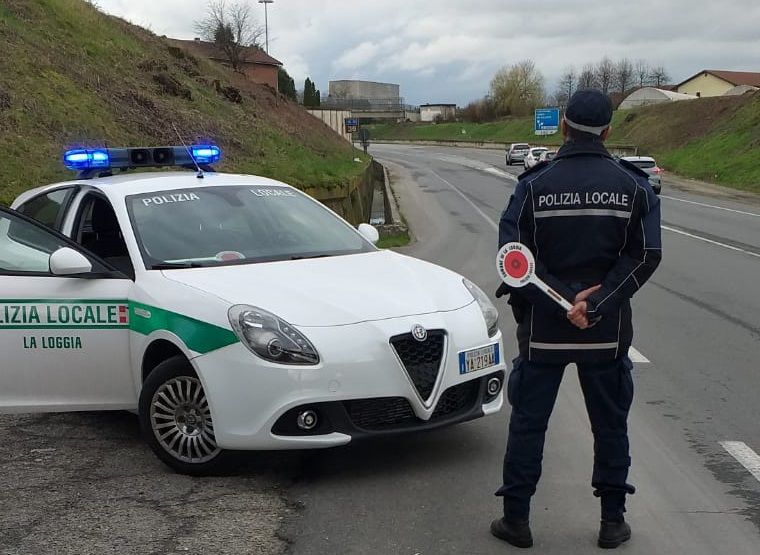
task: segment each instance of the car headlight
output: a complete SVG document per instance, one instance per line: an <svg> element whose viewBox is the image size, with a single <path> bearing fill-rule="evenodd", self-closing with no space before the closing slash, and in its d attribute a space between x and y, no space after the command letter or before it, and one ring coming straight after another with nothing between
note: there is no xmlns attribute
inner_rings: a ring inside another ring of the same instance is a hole
<svg viewBox="0 0 760 555"><path fill-rule="evenodd" d="M478 286L466 279L463 279L463 283L467 289L468 289L479 306L486 323L489 337L493 337L498 331L498 312L496 308L487 296Z"/></svg>
<svg viewBox="0 0 760 555"><path fill-rule="evenodd" d="M251 352L268 361L284 364L297 365L312 365L319 363L319 356L314 346L304 335L284 320L269 312L257 307L246 305L236 305L229 308L228 315L231 326L240 340Z"/></svg>

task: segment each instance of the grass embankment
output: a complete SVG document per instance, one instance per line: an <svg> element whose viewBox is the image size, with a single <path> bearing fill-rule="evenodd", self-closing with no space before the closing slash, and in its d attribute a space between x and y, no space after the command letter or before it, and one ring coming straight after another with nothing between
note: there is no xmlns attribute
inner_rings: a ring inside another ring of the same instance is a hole
<svg viewBox="0 0 760 555"><path fill-rule="evenodd" d="M640 155L653 155L666 171L743 190L760 192L760 92L740 97L720 97L670 103L614 112L610 144L638 146ZM423 141L427 140L487 142L527 142L533 144L556 145L561 143L559 135L543 137L533 136L533 118L508 118L498 122L482 124L455 123L429 124L374 125L370 127L372 139Z"/></svg>
<svg viewBox="0 0 760 555"><path fill-rule="evenodd" d="M410 243L411 239L408 231L403 231L398 233L386 236L380 238L376 246L383 249L402 247L406 246Z"/></svg>
<svg viewBox="0 0 760 555"><path fill-rule="evenodd" d="M225 157L218 169L271 176L301 187L327 187L344 184L365 170L368 160L321 123L305 116L299 107L266 87L257 85L216 64L187 55L146 30L104 14L81 0L2 0L0 8L0 70L0 203L8 204L22 190L72 176L60 163L62 150L73 145L122 146L178 144L174 124L184 139L191 141L201 138L213 140L222 147ZM360 155L362 163L352 161Z"/></svg>

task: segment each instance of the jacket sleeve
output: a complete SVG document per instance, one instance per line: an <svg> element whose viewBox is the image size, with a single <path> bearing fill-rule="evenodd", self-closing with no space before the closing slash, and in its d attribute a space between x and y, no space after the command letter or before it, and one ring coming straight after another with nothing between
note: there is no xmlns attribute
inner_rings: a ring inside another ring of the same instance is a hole
<svg viewBox="0 0 760 555"><path fill-rule="evenodd" d="M603 280L601 289L588 298L588 317L610 315L618 311L622 303L632 297L652 275L660 263L662 254L661 243L660 201L647 182L638 187L632 215L628 223L626 240L618 260Z"/></svg>
<svg viewBox="0 0 760 555"><path fill-rule="evenodd" d="M531 190L526 182L520 181L516 187L501 217L499 225L499 248L510 242L519 242L526 245L535 257L536 247L534 238L535 230L535 220L533 216L533 206ZM551 298L534 285L529 284L521 288L514 288L502 283L497 291L497 297L519 290L519 295L533 305L551 308L564 312ZM536 275L571 303L574 299L574 292L560 280L550 274L547 267L536 257Z"/></svg>

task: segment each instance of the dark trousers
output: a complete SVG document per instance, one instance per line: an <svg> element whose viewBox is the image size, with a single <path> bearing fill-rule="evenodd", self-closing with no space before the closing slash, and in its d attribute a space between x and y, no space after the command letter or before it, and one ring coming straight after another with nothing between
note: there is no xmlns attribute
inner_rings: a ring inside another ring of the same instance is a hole
<svg viewBox="0 0 760 555"><path fill-rule="evenodd" d="M507 448L504 460L503 484L496 494L504 497L505 518L515 520L528 520L530 502L541 474L545 434L550 416L553 409L566 365L535 363L517 357L509 377L507 391L512 410ZM578 364L579 378L594 438L594 465L592 479L594 495L601 498L602 519L620 521L623 517L626 493L634 493L634 488L626 482L630 463L627 418L633 397L632 362L625 356L608 363L596 364Z"/></svg>

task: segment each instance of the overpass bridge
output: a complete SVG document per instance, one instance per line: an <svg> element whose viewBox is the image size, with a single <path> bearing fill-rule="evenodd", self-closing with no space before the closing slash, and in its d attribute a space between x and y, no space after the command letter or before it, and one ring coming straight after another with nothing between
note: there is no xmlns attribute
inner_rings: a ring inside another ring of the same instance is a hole
<svg viewBox="0 0 760 555"><path fill-rule="evenodd" d="M329 97L322 99L320 108L334 110L343 110L350 111L353 118L366 119L377 119L400 120L406 119L409 113L419 113L419 108L404 104L404 99L399 97L393 98L344 98Z"/></svg>

